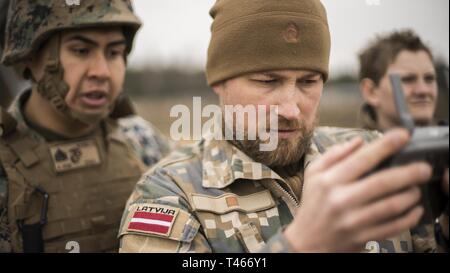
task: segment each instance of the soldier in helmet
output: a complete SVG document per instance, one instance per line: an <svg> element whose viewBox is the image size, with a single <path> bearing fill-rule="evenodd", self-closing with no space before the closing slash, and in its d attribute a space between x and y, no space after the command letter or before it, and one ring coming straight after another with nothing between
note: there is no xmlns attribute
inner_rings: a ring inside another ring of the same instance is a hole
<svg viewBox="0 0 450 273"><path fill-rule="evenodd" d="M145 168L157 162L168 151L170 144L149 123L135 115L129 102L121 96L125 73L127 56L132 47L133 39L141 24L133 11L131 2L122 0L46 1L34 1L12 0L9 7L4 50L1 62L13 66L32 82L32 88L18 95L8 112L1 110L0 118L0 252L65 252L71 249L83 252L103 252L116 251L118 246L117 233L124 204L133 187Z"/></svg>
<svg viewBox="0 0 450 273"><path fill-rule="evenodd" d="M222 122L225 139L207 133L201 141L189 147L178 149L146 173L138 183L127 204L120 228L120 252L327 252L360 251L387 252L421 251L420 240L412 241L410 237L394 237L398 234L415 226L423 213L423 209L418 203L420 196L419 186L431 178L431 167L426 163L417 163L366 174L380 162L405 146L409 138L408 132L400 129L381 136L378 132L355 129L315 127L316 117L324 83L327 79L330 48L330 36L326 12L319 0L287 0L283 1L263 0L218 0L211 11L213 22L206 71L208 83L219 96L222 107ZM243 111L227 112L229 107L239 105L263 109L256 119L246 112L247 120L241 121L226 118L227 113L236 116ZM250 138L250 125L256 124L263 129L273 112L278 123L271 123L254 140ZM265 134L267 131L279 138L274 150L257 144L268 144ZM388 243L380 244L384 239L392 238ZM225 137L231 131L232 140ZM278 111L267 111L274 106Z"/></svg>

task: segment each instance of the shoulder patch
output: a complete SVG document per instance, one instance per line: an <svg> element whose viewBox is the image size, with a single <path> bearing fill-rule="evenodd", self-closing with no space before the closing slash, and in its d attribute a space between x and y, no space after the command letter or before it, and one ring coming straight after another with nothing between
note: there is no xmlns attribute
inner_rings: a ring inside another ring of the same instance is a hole
<svg viewBox="0 0 450 273"><path fill-rule="evenodd" d="M152 203L140 203L129 206L127 218L121 228L120 236L127 234L133 234L162 237L178 241L189 242L194 238L200 225L196 220L192 218L190 214L181 209L176 207Z"/></svg>
<svg viewBox="0 0 450 273"><path fill-rule="evenodd" d="M159 234L157 235L167 236L170 234L172 227L177 215L178 215L179 209L173 208L167 208L163 206L159 205L146 204L136 206L134 211L131 216L128 226L128 231L135 231L144 233Z"/></svg>

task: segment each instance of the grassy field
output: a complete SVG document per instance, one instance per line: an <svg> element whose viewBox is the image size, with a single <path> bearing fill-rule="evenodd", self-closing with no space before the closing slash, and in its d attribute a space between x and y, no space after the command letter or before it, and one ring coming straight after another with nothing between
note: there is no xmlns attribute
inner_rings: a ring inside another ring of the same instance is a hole
<svg viewBox="0 0 450 273"><path fill-rule="evenodd" d="M358 113L362 101L361 97L353 85L335 87L332 89L326 89L322 98L320 109L320 125L351 127L357 126L358 122ZM175 118L170 118L170 109L177 104L182 104L187 106L192 109L193 100L192 96L181 96L177 97L134 97L132 98L137 107L138 113L146 119L150 121L165 134L169 134L171 124L177 119ZM202 107L208 104L218 104L217 98L211 90L211 95L206 96L202 96Z"/></svg>
<svg viewBox="0 0 450 273"><path fill-rule="evenodd" d="M357 84L343 84L339 85L334 85L330 87L326 87L322 99L319 112L320 116L319 125L328 126L353 127L359 127L359 113L362 102L362 98L359 92ZM171 96L163 97L134 97L132 98L137 107L138 113L151 122L165 134L169 136L170 126L177 118L170 118L170 109L177 104L182 104L187 106L192 109L193 100L192 95L182 95L184 96L170 97ZM439 120L443 119L448 121L448 94L441 94L438 103L437 116ZM218 104L218 99L212 90L209 96L202 95L202 107L208 104Z"/></svg>

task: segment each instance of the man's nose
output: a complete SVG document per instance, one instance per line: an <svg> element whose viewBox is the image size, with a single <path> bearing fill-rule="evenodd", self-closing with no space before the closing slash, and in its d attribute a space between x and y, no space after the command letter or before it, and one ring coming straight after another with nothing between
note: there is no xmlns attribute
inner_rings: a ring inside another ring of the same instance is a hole
<svg viewBox="0 0 450 273"><path fill-rule="evenodd" d="M413 91L412 89L413 94L418 95L425 95L431 93L433 89L434 83L432 83L426 82L426 80L422 78L420 79L419 79L413 87Z"/></svg>
<svg viewBox="0 0 450 273"><path fill-rule="evenodd" d="M299 98L298 97L299 92L296 85L294 80L291 84L286 84L279 94L278 101L278 115L290 120L298 119L300 113L300 109L298 103Z"/></svg>
<svg viewBox="0 0 450 273"><path fill-rule="evenodd" d="M89 65L88 77L93 78L100 80L105 80L111 77L111 72L108 61L106 57L104 54L98 53L99 54L95 54L95 56L91 61Z"/></svg>
<svg viewBox="0 0 450 273"><path fill-rule="evenodd" d="M286 101L283 103L279 104L278 109L278 115L283 117L288 120L293 120L298 119L298 118L300 114L300 110L296 102L294 101Z"/></svg>

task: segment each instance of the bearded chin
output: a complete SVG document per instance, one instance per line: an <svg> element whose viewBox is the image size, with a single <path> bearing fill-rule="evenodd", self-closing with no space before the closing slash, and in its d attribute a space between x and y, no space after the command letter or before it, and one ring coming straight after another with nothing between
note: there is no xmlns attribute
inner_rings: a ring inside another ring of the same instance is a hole
<svg viewBox="0 0 450 273"><path fill-rule="evenodd" d="M263 164L273 169L275 169L293 165L301 161L304 155L308 152L313 134L313 129L309 130L302 126L300 136L295 139L279 139L278 144L276 149L272 151L260 151L260 144L264 143L260 139L254 140L232 140L231 142L242 151L255 161Z"/></svg>

